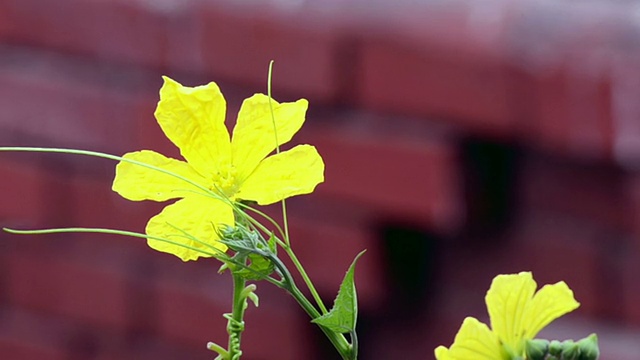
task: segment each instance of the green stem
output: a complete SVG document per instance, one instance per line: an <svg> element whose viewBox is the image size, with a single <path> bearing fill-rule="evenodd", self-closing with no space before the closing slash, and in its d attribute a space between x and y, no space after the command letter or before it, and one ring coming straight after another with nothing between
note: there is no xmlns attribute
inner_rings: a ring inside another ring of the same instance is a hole
<svg viewBox="0 0 640 360"><path fill-rule="evenodd" d="M283 279L279 286L289 292L308 315L314 320L322 315L318 311L304 295L295 284L293 277L281 260L274 256L269 256L269 258L281 272ZM340 354L343 360L355 360L357 351L353 351L352 346L342 334L331 331L323 326L318 326Z"/></svg>
<svg viewBox="0 0 640 360"><path fill-rule="evenodd" d="M354 353L351 346L343 335L332 331L324 327L319 325L319 327L332 344L340 354L344 360L355 360ZM289 291L299 304L312 319L320 317L321 315L302 293L299 290L294 284L288 289Z"/></svg>
<svg viewBox="0 0 640 360"><path fill-rule="evenodd" d="M355 330L350 332L351 342L352 353L351 355L353 360L357 359L358 355L358 339L356 331Z"/></svg>
<svg viewBox="0 0 640 360"><path fill-rule="evenodd" d="M293 251L289 245L283 247L288 256L289 256L295 267L302 277L303 280L311 293L312 296L323 314L326 314L328 311L321 299L311 280L303 267L301 263Z"/></svg>
<svg viewBox="0 0 640 360"><path fill-rule="evenodd" d="M242 276L235 275L232 271L233 283L233 305L232 312L228 318L228 324L227 329L229 336L228 348L229 360L239 360L242 354L241 347L241 335L244 330L244 320L243 322L244 313L247 307L246 295L244 293L246 282Z"/></svg>

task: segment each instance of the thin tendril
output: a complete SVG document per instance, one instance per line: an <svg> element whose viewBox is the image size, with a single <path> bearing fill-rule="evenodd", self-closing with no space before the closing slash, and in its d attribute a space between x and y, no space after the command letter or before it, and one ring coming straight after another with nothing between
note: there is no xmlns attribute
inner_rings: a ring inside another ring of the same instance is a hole
<svg viewBox="0 0 640 360"><path fill-rule="evenodd" d="M139 161L101 152L75 149L61 148L31 147L0 147L0 151L31 152L54 153L62 153L80 155L90 156L118 161L126 162L154 170L165 174L183 181L201 190L207 195L228 203L232 203L228 198L215 193L209 189L187 178L165 169Z"/></svg>
<svg viewBox="0 0 640 360"><path fill-rule="evenodd" d="M217 193L185 177L165 169L139 161L101 152L74 149L60 148L30 147L0 147L0 151L32 152L55 153L62 153L69 154L90 156L118 161L126 162L156 171L178 179L193 186L202 191L202 192L191 189L185 189L184 191L211 198L221 201L228 205L235 211L242 212L234 201L225 196L221 190L216 187Z"/></svg>
<svg viewBox="0 0 640 360"><path fill-rule="evenodd" d="M99 233L117 235L139 238L149 239L174 245L200 253L211 257L222 258L221 260L228 261L244 269L257 275L262 274L236 260L227 257L226 253L221 250L201 241L194 237L188 234L184 236L200 243L214 250L216 253L209 252L198 248L164 238L128 231L102 228L79 228L64 228L46 229L22 230L7 228L1 228L6 232L19 235L38 235L45 234L68 233ZM280 281L268 276L264 278L271 283L276 285L280 284Z"/></svg>
<svg viewBox="0 0 640 360"><path fill-rule="evenodd" d="M305 270L292 249L290 243L287 211L285 198L281 200L282 207L284 234L280 231L284 238L284 245L281 245L292 260L310 291L313 297L323 314L328 312L318 293ZM272 103L272 93L271 89L272 81L273 65L274 61L272 59L269 64L268 79L267 90L269 101L269 107L271 115L276 144L276 153L280 154L280 149L277 134L277 128Z"/></svg>
<svg viewBox="0 0 640 360"><path fill-rule="evenodd" d="M285 233L277 222L265 213L261 211L246 204L238 203L239 207L253 212L259 215L269 222L269 223L273 225L280 234L280 235L284 237ZM243 212L245 219L252 219L252 218ZM257 222L258 221L254 219L254 221L256 221Z"/></svg>
<svg viewBox="0 0 640 360"><path fill-rule="evenodd" d="M274 134L276 145L276 154L280 154L280 147L278 137L277 127L274 113L272 103L272 80L273 66L274 62L272 59L269 64L268 77L267 91L269 100L269 107L273 126L274 130ZM286 244L290 247L289 233L287 215L286 202L283 198L281 202L282 206L284 232L283 236Z"/></svg>
<svg viewBox="0 0 640 360"><path fill-rule="evenodd" d="M100 228L88 228L76 227L74 228L37 229L35 230L20 230L8 228L3 228L3 230L9 233L23 235L51 234L60 233L98 233L119 235L132 237L149 239L174 245L194 251L213 257L215 257L225 253L214 247L201 241L196 239L199 243L203 244L216 251L216 254L191 246L164 238L128 231Z"/></svg>

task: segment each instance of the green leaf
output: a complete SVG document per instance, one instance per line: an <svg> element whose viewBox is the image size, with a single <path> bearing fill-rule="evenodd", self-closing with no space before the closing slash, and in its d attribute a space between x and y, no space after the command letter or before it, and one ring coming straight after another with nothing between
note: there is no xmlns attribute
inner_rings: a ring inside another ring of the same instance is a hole
<svg viewBox="0 0 640 360"><path fill-rule="evenodd" d="M363 255L366 249L357 255L353 261L346 274L341 285L333 307L328 313L312 320L312 322L322 326L336 333L351 333L355 332L358 311L357 296L354 278L355 265L358 259Z"/></svg>

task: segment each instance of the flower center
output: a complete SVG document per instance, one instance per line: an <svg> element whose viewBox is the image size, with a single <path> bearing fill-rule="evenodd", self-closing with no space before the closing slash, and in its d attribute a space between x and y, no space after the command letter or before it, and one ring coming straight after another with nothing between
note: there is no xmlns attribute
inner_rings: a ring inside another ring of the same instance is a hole
<svg viewBox="0 0 640 360"><path fill-rule="evenodd" d="M236 177L236 168L232 165L227 165L223 166L217 171L213 173L211 183L210 190L211 190L219 194L232 200L234 200L234 197L237 192L239 187L239 183Z"/></svg>

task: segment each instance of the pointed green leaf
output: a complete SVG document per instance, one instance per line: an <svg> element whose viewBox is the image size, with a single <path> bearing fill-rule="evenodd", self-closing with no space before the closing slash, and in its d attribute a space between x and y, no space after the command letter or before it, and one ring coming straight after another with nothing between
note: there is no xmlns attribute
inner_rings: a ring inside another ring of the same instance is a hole
<svg viewBox="0 0 640 360"><path fill-rule="evenodd" d="M357 296L354 278L354 274L356 262L366 250L364 250L356 256L346 274L341 285L333 307L328 313L324 315L312 320L312 322L322 326L336 333L350 333L355 332L358 311Z"/></svg>

